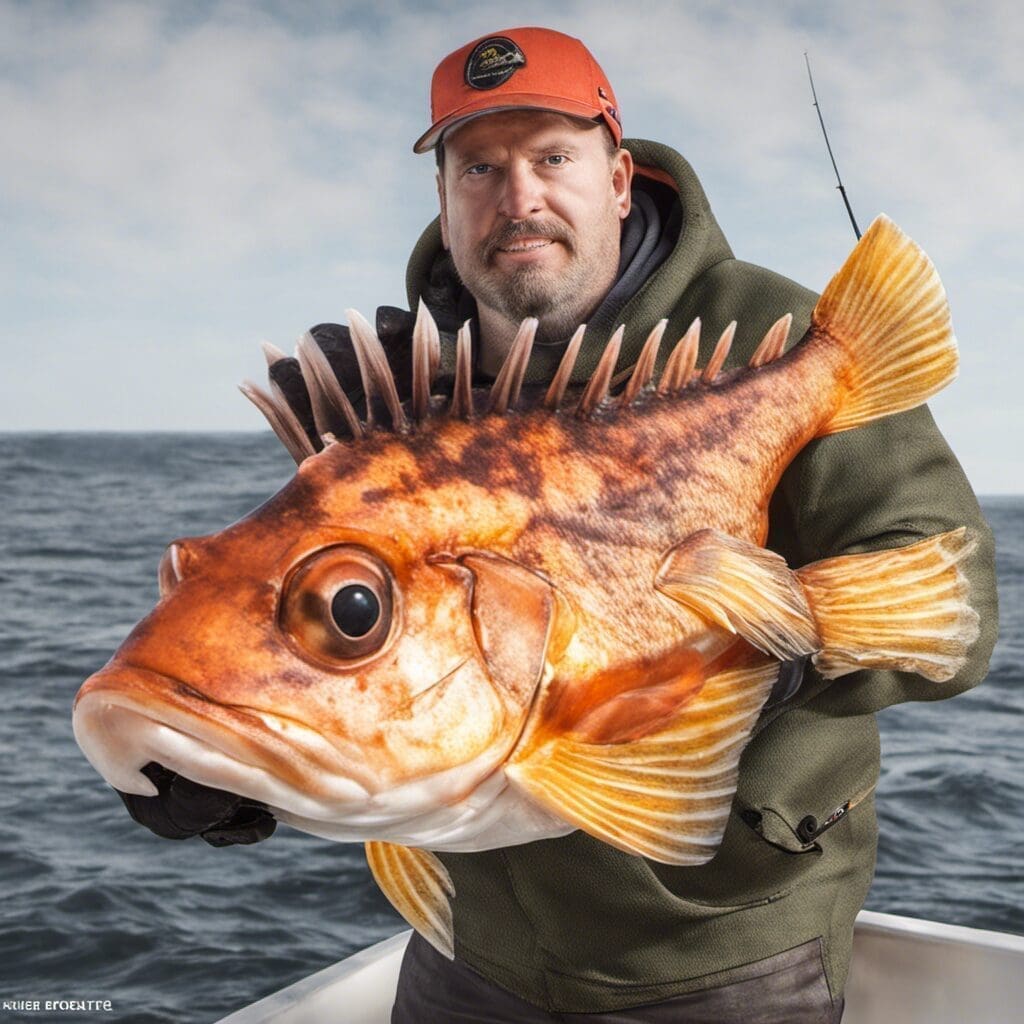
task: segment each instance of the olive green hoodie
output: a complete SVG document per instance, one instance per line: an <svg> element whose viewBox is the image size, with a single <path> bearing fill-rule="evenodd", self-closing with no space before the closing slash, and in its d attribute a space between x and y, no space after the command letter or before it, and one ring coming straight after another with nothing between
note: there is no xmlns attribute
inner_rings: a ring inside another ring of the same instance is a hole
<svg viewBox="0 0 1024 1024"><path fill-rule="evenodd" d="M877 830L871 795L879 774L879 738L874 712L895 702L949 697L980 682L986 671L997 628L992 539L968 483L925 406L810 443L787 470L772 500L768 544L796 567L826 556L899 546L966 524L980 542L966 569L982 631L962 672L945 684L897 672L859 672L829 683L810 669L797 696L765 713L742 759L738 791L721 849L701 867L671 867L621 852L583 833L475 854L441 854L457 890L453 905L457 956L485 976L538 1006L561 1012L601 1012L652 1002L730 982L740 967L818 938L833 998L845 987L854 919L872 882ZM816 295L773 272L734 259L690 164L669 148L648 141L626 140L641 175L674 183L682 209L682 228L673 252L609 323L593 318L573 379L587 378L614 326L627 324L619 370L632 365L649 330L661 317L669 317L668 338L679 337L698 314L704 323L701 363L730 319L739 323L729 363L743 365L770 325L785 312L794 313L793 339L805 332ZM422 295L443 327L455 326L460 289L434 221L412 253L406 280L412 309ZM561 352L539 348L531 359L527 379L539 382L551 376ZM451 365L451 345L444 346L443 363Z"/></svg>

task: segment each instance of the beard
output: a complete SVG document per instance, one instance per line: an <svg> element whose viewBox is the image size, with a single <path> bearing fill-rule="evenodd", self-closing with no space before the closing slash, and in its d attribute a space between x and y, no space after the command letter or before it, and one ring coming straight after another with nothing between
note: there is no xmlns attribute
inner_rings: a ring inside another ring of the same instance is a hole
<svg viewBox="0 0 1024 1024"><path fill-rule="evenodd" d="M615 223L615 233L597 245L592 245L588 254L581 253L577 234L561 221L540 218L504 224L476 247L468 266L456 268L465 284L476 299L517 325L526 317L536 317L540 322L535 340L543 344L565 341L589 315L604 296L607 287L594 296L595 282L601 283L601 272L612 268L611 285L618 262L618 222ZM527 265L500 271L494 262L498 251L525 237L544 237L565 247L569 255L568 265L561 269Z"/></svg>

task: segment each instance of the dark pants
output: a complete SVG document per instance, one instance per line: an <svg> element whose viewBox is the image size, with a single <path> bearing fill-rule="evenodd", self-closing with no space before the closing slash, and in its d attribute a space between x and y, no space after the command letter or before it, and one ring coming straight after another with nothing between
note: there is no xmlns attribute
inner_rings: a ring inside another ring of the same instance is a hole
<svg viewBox="0 0 1024 1024"><path fill-rule="evenodd" d="M740 970L738 980L723 986L676 997L667 1001L603 1013L546 1012L489 981L458 960L448 961L415 932L404 955L391 1024L553 1024L724 1024L839 1024L843 1008L842 1000L833 1005L823 968L817 939Z"/></svg>

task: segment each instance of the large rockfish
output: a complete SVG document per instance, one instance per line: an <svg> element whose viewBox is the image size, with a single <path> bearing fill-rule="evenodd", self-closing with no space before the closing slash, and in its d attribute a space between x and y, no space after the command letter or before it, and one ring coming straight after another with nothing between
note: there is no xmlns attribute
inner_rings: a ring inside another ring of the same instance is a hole
<svg viewBox="0 0 1024 1024"><path fill-rule="evenodd" d="M358 417L312 338L300 343L299 356L317 429L311 436L279 393L250 392L300 464L294 479L262 507L216 535L172 542L159 568L161 599L104 667L82 685L74 710L75 737L108 783L136 799L156 796L156 773L193 781L196 792L227 791L306 833L365 842L373 874L401 913L436 946L451 955L451 883L435 851L475 851L585 831L627 852L682 866L708 861L720 843L735 790L739 757L784 662L810 654L827 677L870 667L900 669L940 680L953 676L978 632L959 564L973 544L961 529L896 550L828 559L793 570L765 548L768 502L785 467L810 440L918 405L954 378L958 357L942 285L927 257L893 223L879 217L821 296L805 339L784 356L788 317L772 328L746 368L720 372L733 334L727 329L707 367L695 369L699 324L683 336L654 383L662 324L655 328L624 390L611 394L620 330L582 393L566 390L583 331L577 332L547 392L520 388L537 321L525 322L490 393L470 389L469 330L461 332L453 393L443 399L430 391L439 353L437 330L422 307L413 338L412 398L401 404L384 353L368 323L349 313L368 411Z"/></svg>

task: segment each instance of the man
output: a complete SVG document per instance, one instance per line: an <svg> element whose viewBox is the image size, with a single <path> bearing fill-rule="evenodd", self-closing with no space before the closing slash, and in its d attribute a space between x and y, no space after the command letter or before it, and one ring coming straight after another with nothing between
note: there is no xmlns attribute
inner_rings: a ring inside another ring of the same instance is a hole
<svg viewBox="0 0 1024 1024"><path fill-rule="evenodd" d="M965 524L981 541L967 571L983 631L961 673L945 685L894 672L860 672L831 685L810 669L770 701L741 763L739 788L723 843L715 858L700 868L673 868L624 854L584 834L476 854L440 854L454 881L455 962L449 962L414 934L403 967L393 1022L602 1020L607 1021L823 1022L840 1020L854 921L872 879L877 831L871 795L880 771L876 711L896 701L950 696L981 681L996 633L991 537L960 469L924 407L811 443L787 471L772 501L770 543L793 567L830 555L897 546ZM739 321L731 361L741 364L780 314L793 313L795 340L806 330L816 295L779 276L734 259L694 172L681 156L659 143L622 139L621 116L610 84L582 42L549 30L521 27L472 41L444 59L433 76L431 126L413 148L436 153L440 218L421 236L408 265L407 284L411 309L423 298L443 331L442 367L452 366L451 332L471 320L478 376L493 378L522 318L535 315L541 321L526 380L549 379L576 324L589 325L573 380L587 379L614 327L627 324L618 371L631 367L649 330L663 316L674 341L698 314L704 323L701 364L728 321ZM409 319L381 310L377 319L397 371L402 365ZM313 331L327 348L344 340L344 330L323 325Z"/></svg>
<svg viewBox="0 0 1024 1024"><path fill-rule="evenodd" d="M955 460L923 407L811 442L787 470L772 500L768 544L794 567L828 556L895 547L966 524L980 543L965 568L983 630L960 674L943 684L896 672L858 672L830 684L811 670L784 673L741 759L738 788L721 847L705 866L673 867L625 854L583 833L474 854L439 854L455 885L453 963L413 935L402 970L393 1018L396 1023L566 1021L804 1024L839 1021L855 919L872 879L877 833L872 798L880 766L875 712L897 701L947 697L981 681L996 637L992 538ZM526 379L549 379L577 323L588 325L574 380L587 380L615 326L627 324L618 369L631 367L650 328L664 317L672 341L699 315L704 324L701 366L728 321L738 320L732 359L742 365L776 318L792 312L795 339L806 330L816 296L772 272L735 260L693 171L681 156L661 144L622 138L620 115L611 85L581 42L547 29L512 29L469 43L441 62L432 85L433 122L415 149L437 152L440 218L424 232L411 257L407 280L411 309L424 299L442 331L442 378L454 365L453 331L467 318L474 329L477 377L492 379L523 316L538 316L539 330ZM124 797L134 815L162 836L202 835L214 845L263 839L274 827L267 814L238 819L216 801L235 798L174 778L162 781L160 798ZM391 308L378 310L378 327L401 389L408 395L411 314ZM355 399L361 378L346 328L323 324L312 331ZM282 390L309 406L298 367L282 359L272 369Z"/></svg>

